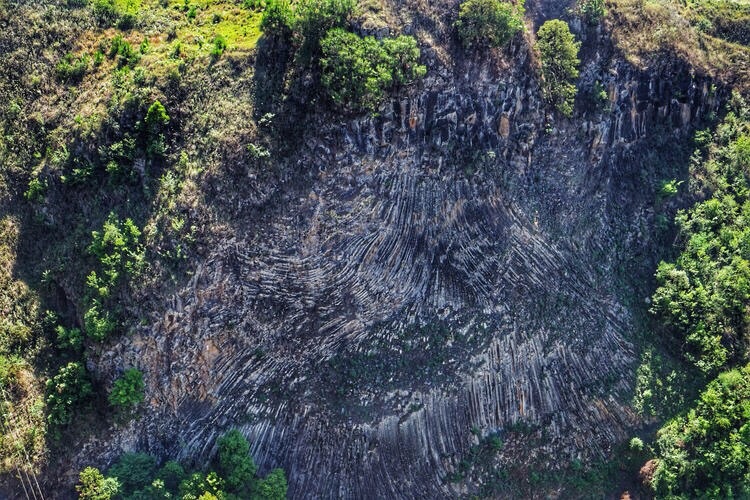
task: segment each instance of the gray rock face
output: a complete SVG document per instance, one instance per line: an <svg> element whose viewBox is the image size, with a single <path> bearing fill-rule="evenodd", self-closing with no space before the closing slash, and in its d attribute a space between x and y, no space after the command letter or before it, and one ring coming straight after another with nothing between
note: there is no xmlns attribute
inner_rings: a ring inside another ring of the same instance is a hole
<svg viewBox="0 0 750 500"><path fill-rule="evenodd" d="M248 437L262 472L279 465L287 469L293 498L443 498L469 491L446 480L474 440L472 432L501 433L520 421L533 427L544 439L522 451L512 446L499 452L499 460L521 461L603 457L640 422L628 405L637 355L631 341L637 324L617 277L622 266L650 273L651 260L637 254L649 245L654 216L648 186L638 186L639 156L653 130L681 137L719 104L706 82L678 72L642 74L622 64L594 61L588 70L602 79L609 96L608 111L588 112L571 121L547 119L526 48L514 48L514 70L493 59L444 67L434 60L424 85L385 105L379 116L321 123L308 131L298 161L299 171L315 173L304 191L287 191L274 217L261 218L248 207L245 216L229 221L223 238L214 242L209 258L197 265L192 280L149 325L100 356L97 366L137 365L146 373L148 413L106 445L93 443L82 452L105 460L116 451L136 449L203 462L212 455L216 436L235 426Z"/></svg>

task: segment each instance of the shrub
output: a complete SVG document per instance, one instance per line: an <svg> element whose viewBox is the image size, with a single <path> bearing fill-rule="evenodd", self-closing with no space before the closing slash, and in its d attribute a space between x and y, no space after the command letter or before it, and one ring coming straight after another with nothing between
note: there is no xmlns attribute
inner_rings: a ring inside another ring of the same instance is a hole
<svg viewBox="0 0 750 500"><path fill-rule="evenodd" d="M426 66L418 64L420 53L416 40L413 37L404 35L393 38L386 38L381 41L382 47L385 53L392 79L392 84L398 86L404 86L424 77L426 73Z"/></svg>
<svg viewBox="0 0 750 500"><path fill-rule="evenodd" d="M287 493L287 482L284 470L277 468L270 472L263 480L259 481L255 491L255 498L262 500L285 500Z"/></svg>
<svg viewBox="0 0 750 500"><path fill-rule="evenodd" d="M303 57L313 57L319 52L321 39L331 30L335 28L342 28L346 26L348 19L356 4L356 0L301 0L296 7L295 31L303 37L303 43L301 50Z"/></svg>
<svg viewBox="0 0 750 500"><path fill-rule="evenodd" d="M573 111L573 105L576 93L576 86L571 82L578 78L579 72L577 68L579 63L578 54L581 42L576 42L566 22L559 20L549 20L542 25L537 33L537 46L542 60L542 88L545 100L561 113L566 116L571 116Z"/></svg>
<svg viewBox="0 0 750 500"><path fill-rule="evenodd" d="M116 35L112 40L110 44L110 49L107 56L111 59L117 57L117 63L119 67L128 66L132 67L137 63L140 57L138 53L134 51L130 43L124 40L124 38L120 35Z"/></svg>
<svg viewBox="0 0 750 500"><path fill-rule="evenodd" d="M155 100L149 108L144 119L144 122L150 135L155 135L161 133L170 120L170 118L164 106L159 100Z"/></svg>
<svg viewBox="0 0 750 500"><path fill-rule="evenodd" d="M750 364L742 369L723 373L709 385L701 395L695 408L669 422L658 432L656 444L657 464L652 483L658 498L746 498L750 492L748 477L750 473L750 392Z"/></svg>
<svg viewBox="0 0 750 500"><path fill-rule="evenodd" d="M221 35L217 35L213 40L213 46L210 52L211 58L217 59L221 56L227 47L227 42L226 38Z"/></svg>
<svg viewBox="0 0 750 500"><path fill-rule="evenodd" d="M524 29L523 19L524 11L524 2L521 0L515 5L497 0L468 0L460 5L459 15L455 27L465 48L501 47L505 45L518 33Z"/></svg>
<svg viewBox="0 0 750 500"><path fill-rule="evenodd" d="M151 484L153 478L157 471L157 463L155 457L144 453L126 453L120 457L118 461L109 469L108 475L117 479L121 486L120 494L126 497L138 490L140 490Z"/></svg>
<svg viewBox="0 0 750 500"><path fill-rule="evenodd" d="M161 468L156 475L156 479L162 482L167 490L171 492L177 492L180 484L185 478L186 474L182 466L177 461L167 461Z"/></svg>
<svg viewBox="0 0 750 500"><path fill-rule="evenodd" d="M295 23L295 17L288 0L270 0L263 13L260 28L266 35L284 39L288 38L291 34Z"/></svg>
<svg viewBox="0 0 750 500"><path fill-rule="evenodd" d="M110 334L114 332L117 327L117 322L109 311L102 311L102 306L96 301L84 314L84 326L87 336L93 340L100 342L105 340Z"/></svg>
<svg viewBox="0 0 750 500"><path fill-rule="evenodd" d="M44 197L47 189L47 182L38 178L39 177L33 177L29 182L28 188L24 195L27 200L31 202L37 202L41 201Z"/></svg>
<svg viewBox="0 0 750 500"><path fill-rule="evenodd" d="M117 21L119 16L119 12L115 3L115 0L93 0L92 4L92 8L95 19L103 26L113 26Z"/></svg>
<svg viewBox="0 0 750 500"><path fill-rule="evenodd" d="M46 385L47 393L47 408L48 420L52 425L63 426L71 422L73 408L88 398L92 391L84 366L78 362L72 362L60 368L57 374L47 381Z"/></svg>
<svg viewBox="0 0 750 500"><path fill-rule="evenodd" d="M83 346L83 337L81 331L76 328L67 329L62 326L58 326L55 330L57 338L57 343L60 348L78 350Z"/></svg>
<svg viewBox="0 0 750 500"><path fill-rule="evenodd" d="M55 67L57 78L62 81L70 83L79 83L83 78L89 66L89 58L85 54L76 58L69 52Z"/></svg>
<svg viewBox="0 0 750 500"><path fill-rule="evenodd" d="M184 500L206 500L216 498L224 498L225 494L222 490L225 482L214 472L204 474L196 472L181 482L179 490L180 492L180 498Z"/></svg>
<svg viewBox="0 0 750 500"><path fill-rule="evenodd" d="M144 385L142 372L134 368L125 371L121 377L115 381L112 389L109 395L109 403L121 410L130 411L144 401L144 393L145 385Z"/></svg>
<svg viewBox="0 0 750 500"><path fill-rule="evenodd" d="M604 0L579 0L578 6L578 10L580 14L587 23L594 26L598 24L605 15L605 9Z"/></svg>
<svg viewBox="0 0 750 500"><path fill-rule="evenodd" d="M99 470L93 467L87 467L79 474L79 483L75 486L80 500L109 500L115 497L119 491L119 484L116 479L103 476Z"/></svg>
<svg viewBox="0 0 750 500"><path fill-rule="evenodd" d="M341 29L332 29L321 42L321 52L322 83L330 98L338 105L356 110L375 111L384 98L387 91L397 85L405 85L425 75L426 68L418 63L419 51L413 38L404 36L380 42L372 37L361 37Z"/></svg>
<svg viewBox="0 0 750 500"><path fill-rule="evenodd" d="M249 444L245 437L237 430L231 430L218 440L219 467L226 481L227 489L232 492L242 493L250 491L253 485L253 481L256 471L256 467L252 458L249 453L250 451Z"/></svg>

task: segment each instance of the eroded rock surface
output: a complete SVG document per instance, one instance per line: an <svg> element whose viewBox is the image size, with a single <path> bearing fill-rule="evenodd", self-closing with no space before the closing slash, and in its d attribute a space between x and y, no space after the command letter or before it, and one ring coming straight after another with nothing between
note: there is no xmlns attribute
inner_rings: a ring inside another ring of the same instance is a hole
<svg viewBox="0 0 750 500"><path fill-rule="evenodd" d="M503 460L602 458L640 422L628 405L637 353L631 342L637 325L622 283L622 267L648 273L653 262L638 255L649 244L654 224L653 200L638 183L643 148L655 128L681 138L719 104L708 83L676 70L646 73L591 55L583 72L602 78L610 98L606 108L571 120L549 120L541 102L529 49L519 45L511 50L512 65L500 58L443 65L435 51L425 50L431 70L423 85L385 106L378 117L321 122L307 131L297 162L299 171L315 173L304 189L278 190L279 200L273 216L261 216L249 203L213 244L209 258L197 264L191 282L160 311L154 321L103 354L96 363L101 373L118 365L137 365L146 373L148 412L142 420L118 432L108 446L92 443L81 452L105 461L116 451L136 449L203 462L211 456L216 436L235 426L251 439L253 455L263 471L280 465L287 470L292 498L448 498L469 491L446 480L475 438L471 429L487 435L523 421L539 430L544 442L521 453L513 446L499 452Z"/></svg>

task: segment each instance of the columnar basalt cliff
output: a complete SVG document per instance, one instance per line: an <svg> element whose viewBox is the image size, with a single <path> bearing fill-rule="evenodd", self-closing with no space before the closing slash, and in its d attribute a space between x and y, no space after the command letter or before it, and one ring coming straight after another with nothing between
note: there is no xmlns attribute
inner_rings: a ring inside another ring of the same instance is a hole
<svg viewBox="0 0 750 500"><path fill-rule="evenodd" d="M642 422L629 405L637 352L632 343L644 305L633 282L652 273L655 230L654 185L661 173L651 150L669 158L675 144L721 107L723 92L679 63L652 70L635 69L619 59L602 30L586 29L579 102L574 120L554 116L541 100L535 56L527 40L517 39L504 54L445 56L448 44L430 44L428 20L416 18L414 28L424 46L423 59L429 70L426 80L385 104L375 117L345 117L322 114L311 120L289 169L277 178L261 180L245 175L245 192L216 191L231 211L204 260L195 264L189 283L133 333L102 349L89 364L104 381L113 378L119 366L137 366L145 373L147 410L135 422L115 428L105 439L88 441L76 455L76 466L98 460L104 466L125 449L204 462L213 454L216 437L228 428L238 427L252 442L252 452L262 470L284 466L293 498L443 498L474 492L478 485L449 479L472 444L486 435L504 435L521 423L530 430L522 436L517 433L495 457L497 463L545 463L552 467L563 460L604 458ZM588 103L585 92L598 80L608 95L603 102Z"/></svg>

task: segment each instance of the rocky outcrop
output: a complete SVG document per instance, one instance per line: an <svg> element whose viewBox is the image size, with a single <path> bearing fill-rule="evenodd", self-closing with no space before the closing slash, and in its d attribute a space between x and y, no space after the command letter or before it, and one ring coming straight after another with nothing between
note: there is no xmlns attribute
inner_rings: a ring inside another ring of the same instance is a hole
<svg viewBox="0 0 750 500"><path fill-rule="evenodd" d="M590 55L581 86L600 80L609 98L599 109L580 108L574 120L552 119L541 102L529 48L520 42L505 56L443 64L433 48L424 50L431 70L423 85L388 103L377 117L333 120L327 116L307 132L295 171L314 173L304 189L280 189L276 211L263 215L251 208L229 221L205 261L197 264L189 284L147 325L96 359L100 374L112 366L137 365L146 373L148 412L137 424L115 432L124 438L84 449L104 461L123 449L137 449L203 463L211 456L216 436L234 426L248 436L262 472L279 465L287 470L292 498L452 498L473 488L446 480L478 434L502 433L521 421L536 430L536 443L520 455L517 447L497 452L500 460L604 458L640 421L628 405L637 353L632 341L636 325L621 267L650 273L652 261L630 262L648 244L653 221L651 188L637 185L640 149L654 132L682 137L710 113L716 113L720 101L709 82L677 70L637 71L609 56Z"/></svg>

